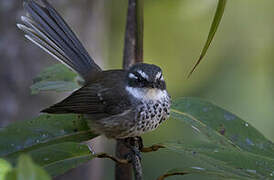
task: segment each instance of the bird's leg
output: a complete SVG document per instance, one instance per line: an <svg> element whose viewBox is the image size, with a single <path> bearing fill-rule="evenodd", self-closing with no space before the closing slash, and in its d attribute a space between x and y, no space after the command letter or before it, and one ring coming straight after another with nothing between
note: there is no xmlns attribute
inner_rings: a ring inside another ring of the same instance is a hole
<svg viewBox="0 0 274 180"><path fill-rule="evenodd" d="M96 154L93 148L92 149L92 145L87 143L86 146L87 144L89 151L93 154L91 155L95 155Z"/></svg>
<svg viewBox="0 0 274 180"><path fill-rule="evenodd" d="M135 177L136 180L140 180L144 179L141 177L143 176L141 162L141 151L143 147L143 145L142 138L140 137L129 137L131 138L127 138L123 141L126 147L130 149L130 153L127 156L127 158L132 164L133 169Z"/></svg>
<svg viewBox="0 0 274 180"><path fill-rule="evenodd" d="M143 142L141 137L135 136L137 137L131 137L124 139L124 143L126 147L130 149L133 154L134 155L138 156L138 157L141 161L141 151L143 147ZM133 159L135 158L130 158Z"/></svg>

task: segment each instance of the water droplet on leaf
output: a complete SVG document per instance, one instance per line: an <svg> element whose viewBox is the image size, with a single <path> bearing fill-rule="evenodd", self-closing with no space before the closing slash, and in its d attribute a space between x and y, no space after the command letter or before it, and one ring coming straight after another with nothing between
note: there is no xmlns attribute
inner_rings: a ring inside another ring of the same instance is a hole
<svg viewBox="0 0 274 180"><path fill-rule="evenodd" d="M191 168L199 170L206 170L204 168L200 167L191 167Z"/></svg>

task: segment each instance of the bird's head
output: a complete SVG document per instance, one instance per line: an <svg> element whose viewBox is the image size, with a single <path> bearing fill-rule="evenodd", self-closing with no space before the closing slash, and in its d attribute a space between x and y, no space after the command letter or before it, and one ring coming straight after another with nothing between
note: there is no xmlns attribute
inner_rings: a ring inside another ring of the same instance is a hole
<svg viewBox="0 0 274 180"><path fill-rule="evenodd" d="M157 66L152 64L139 63L134 65L128 70L126 77L126 88L128 92L137 98L146 98L153 99L158 98L165 92L166 94L166 83L165 83L161 68Z"/></svg>

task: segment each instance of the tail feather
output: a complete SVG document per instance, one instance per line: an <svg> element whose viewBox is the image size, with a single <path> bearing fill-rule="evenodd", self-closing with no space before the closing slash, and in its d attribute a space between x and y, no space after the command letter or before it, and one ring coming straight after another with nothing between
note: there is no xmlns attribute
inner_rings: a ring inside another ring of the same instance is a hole
<svg viewBox="0 0 274 180"><path fill-rule="evenodd" d="M25 0L24 5L25 8L28 13L29 17L21 17L22 20L25 25L16 25L26 33L26 37L47 52L59 61L65 64L80 75L85 79L87 79L87 76L90 71L101 71L100 68L88 54L86 50L67 24L54 8L45 0L42 1L43 6L39 4L32 0Z"/></svg>
<svg viewBox="0 0 274 180"><path fill-rule="evenodd" d="M26 17L22 16L21 18L24 23L30 26L30 27L21 24L17 24L17 27L26 33L25 37L51 55L56 59L74 71L75 71L78 73L76 70L77 64L73 64L73 60L72 62L69 57L65 54L63 50L61 49L51 40L34 24L32 20Z"/></svg>

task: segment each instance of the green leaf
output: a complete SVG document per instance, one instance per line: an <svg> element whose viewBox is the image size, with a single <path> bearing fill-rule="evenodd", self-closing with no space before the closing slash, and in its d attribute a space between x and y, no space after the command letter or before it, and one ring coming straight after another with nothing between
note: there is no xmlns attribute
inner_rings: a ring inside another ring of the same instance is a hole
<svg viewBox="0 0 274 180"><path fill-rule="evenodd" d="M36 163L48 172L53 177L64 173L69 170L78 166L94 158L95 156L91 153L89 149L86 145L73 142L64 142L66 143L62 143L45 146L28 151L28 155L30 155L34 161ZM9 157L8 160L12 162L15 162L18 157L12 156L14 157ZM25 167L30 169L32 168L30 167ZM19 162L19 167L20 165L20 160Z"/></svg>
<svg viewBox="0 0 274 180"><path fill-rule="evenodd" d="M181 98L174 101L172 107L172 112L174 117L181 120L185 123L190 123L193 127L197 126L202 133L204 132L208 137L208 138L212 138L212 143L223 144L220 140L230 142L241 149L247 151L257 154L274 158L274 144L266 138L250 124L231 113L209 102L200 99L194 98ZM216 135L213 137L211 136Z"/></svg>
<svg viewBox="0 0 274 180"><path fill-rule="evenodd" d="M227 1L228 0L219 0L218 4L213 21L211 25L211 27L208 36L207 40L203 48L199 58L189 74L188 77L192 76L191 75L199 64L205 55L215 35L220 23L223 16Z"/></svg>
<svg viewBox="0 0 274 180"><path fill-rule="evenodd" d="M179 120L183 123L192 128L196 135L202 138L194 138L191 143L180 140L175 142L163 143L170 151L181 154L183 159L195 163L195 167L201 168L207 172L218 172L234 179L261 179L270 178L273 176L274 168L274 159L273 154L274 146L272 142L268 140L252 126L235 115L213 104L197 98L181 98L174 101L172 107L172 117ZM187 169L192 167L180 165L179 169ZM223 180L227 178L219 178ZM215 176L213 173L211 176Z"/></svg>
<svg viewBox="0 0 274 180"><path fill-rule="evenodd" d="M42 81L54 81L58 80L69 81L74 81L77 76L77 74L72 71L64 65L59 63L60 64L56 64L45 69L36 77L33 79L34 83L36 83Z"/></svg>
<svg viewBox="0 0 274 180"><path fill-rule="evenodd" d="M36 83L31 86L31 92L32 94L36 94L40 92L41 91L54 91L59 92L72 91L79 88L79 87L76 83L72 82L62 81L41 81Z"/></svg>
<svg viewBox="0 0 274 180"><path fill-rule="evenodd" d="M79 86L76 82L77 74L73 72L65 66L62 64L56 64L52 66L47 68L40 73L33 81L34 83L31 87L32 93L36 94L37 93L41 91L58 91L56 92L65 91L71 91L75 89L79 88Z"/></svg>
<svg viewBox="0 0 274 180"><path fill-rule="evenodd" d="M11 172L10 171L6 177L6 180L49 180L51 179L47 172L40 167L33 163L33 162L29 156L25 155L21 155L19 158L17 168L15 169Z"/></svg>
<svg viewBox="0 0 274 180"><path fill-rule="evenodd" d="M11 167L10 163L3 159L0 159L0 180L4 180L5 177L8 172L11 171L12 167Z"/></svg>
<svg viewBox="0 0 274 180"><path fill-rule="evenodd" d="M221 180L242 179L243 179L247 180L251 178L245 178L245 177L233 174L227 173L221 170L211 170L203 168L197 167L191 167L193 168L178 169L180 168L174 169L172 169L168 171L163 175L158 178L157 180L162 180L170 176L180 176L189 175L193 174L200 175L200 179L204 179L205 176L209 176L212 178L217 178L218 180L222 179Z"/></svg>
<svg viewBox="0 0 274 180"><path fill-rule="evenodd" d="M17 178L21 180L48 180L52 179L50 177L44 170L33 163L30 157L25 155L21 155L19 158L17 169Z"/></svg>
<svg viewBox="0 0 274 180"><path fill-rule="evenodd" d="M248 152L225 148L220 146L209 143L202 143L194 145L177 141L173 143L165 143L165 146L170 150L182 154L184 159L184 156L190 156L194 159L192 160L197 163L197 167L199 167L207 171L222 171L228 176L235 176L233 175L239 176L243 178L262 178L271 177L271 173L273 173L274 169L274 159L255 154Z"/></svg>
<svg viewBox="0 0 274 180"><path fill-rule="evenodd" d="M45 146L28 151L28 155L32 156L33 161L47 171L53 177L64 173L69 170L78 166L92 159L97 156L92 154L88 147L86 145L73 142L64 142L66 143L62 143ZM7 161L15 162L18 158L17 156L6 158L9 160ZM30 167L25 167L29 169L30 174L30 170L34 170ZM20 159L22 155L21 156L20 154L19 159ZM19 167L20 165L20 160L19 162Z"/></svg>
<svg viewBox="0 0 274 180"><path fill-rule="evenodd" d="M64 142L66 143L55 144L43 147L29 152L34 161L44 168L50 175L55 176L65 173L68 170L76 167L94 158L96 156L94 156L86 145L72 142Z"/></svg>
<svg viewBox="0 0 274 180"><path fill-rule="evenodd" d="M80 142L84 141L89 140L97 136L91 132L84 117L79 115L74 115L70 114L64 115L48 115L44 114L32 120L17 122L10 125L0 131L0 157L11 159L16 159L20 153L26 153L39 148L53 144L71 141L74 142Z"/></svg>

